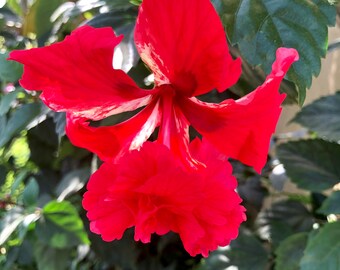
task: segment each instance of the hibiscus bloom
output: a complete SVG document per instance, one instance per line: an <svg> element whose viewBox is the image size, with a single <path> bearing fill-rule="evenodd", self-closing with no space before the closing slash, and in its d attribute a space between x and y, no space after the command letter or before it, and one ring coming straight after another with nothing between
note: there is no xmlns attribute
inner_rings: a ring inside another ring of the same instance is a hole
<svg viewBox="0 0 340 270"><path fill-rule="evenodd" d="M42 90L41 98L53 110L67 112L67 134L73 144L86 148L95 153L104 161L113 161L125 153L134 149L139 149L159 125L158 141L168 147L179 160L191 167L199 167L199 162L192 157L188 150L189 139L188 130L190 124L226 156L237 159L260 172L266 161L270 137L274 131L280 112L280 107L285 95L278 92L279 86L289 67L298 57L296 50L282 48L277 51L277 59L273 65L273 69L262 86L246 96L236 101L228 99L218 104L201 102L195 97L215 89L221 92L234 84L239 78L241 71L241 59L233 60L229 53L224 29L214 8L209 0L144 0L140 7L135 30L135 44L142 59L148 66L155 76L155 87L152 91L140 89L125 72L113 68L112 61L115 47L122 40L122 36L116 37L111 28L96 29L89 26L80 27L63 41L47 47L14 51L10 55L10 59L24 64L24 73L20 82L23 87L29 90ZM113 126L94 127L89 125L89 120L100 120L117 113L135 110L144 107L141 111L129 120Z"/></svg>
<svg viewBox="0 0 340 270"><path fill-rule="evenodd" d="M24 63L24 73L20 83L27 90L42 90L41 98L52 110L67 112L67 123L66 132L72 143L95 153L105 162L91 178L83 202L91 223L91 231L102 235L103 239L109 241L121 238L126 228L135 226L135 239L148 242L152 233L164 234L171 230L179 234L187 251L192 255L201 253L205 256L219 245L226 245L237 236L238 227L245 217L239 196L235 193L236 181L231 172L231 168L225 157L231 157L253 167L260 172L266 161L270 137L273 133L281 110L280 106L285 96L278 91L280 83L292 63L297 60L299 54L293 49L280 48L277 52L277 59L263 85L239 100L228 99L218 104L202 102L195 97L216 89L220 92L224 91L238 80L241 72L241 59L233 60L229 52L224 29L214 8L209 0L144 0L140 7L135 30L135 43L140 56L154 74L156 86L151 90L140 89L127 74L112 65L114 50L123 37L116 36L111 28L96 29L89 26L80 27L63 41L46 47L11 52L9 59ZM142 108L135 116L117 125L95 127L90 125L90 121L97 121L122 112L132 111ZM189 128L190 124L204 137L203 142L196 140L189 144ZM157 142L145 142L159 126ZM219 151L224 154L221 159Z"/></svg>
<svg viewBox="0 0 340 270"><path fill-rule="evenodd" d="M144 243L150 242L151 234L155 233L162 235L172 231L179 234L186 250L193 256L200 254L208 257L209 251L214 250L219 246L224 246L237 237L240 224L245 220L244 208L240 205L241 199L235 191L237 182L231 173L232 169L226 158L221 158L211 146L205 141L202 146L200 140L196 139L189 145L194 157L205 163L207 167L202 167L196 170L186 170L169 149L162 144L146 142L139 151L135 150L123 156L116 164L110 163L104 163L97 172L93 174L87 186L88 190L84 195L83 206L88 212L87 216L91 221L91 231L102 235L103 240L109 241L120 239L127 228L135 226L135 241L140 240Z"/></svg>

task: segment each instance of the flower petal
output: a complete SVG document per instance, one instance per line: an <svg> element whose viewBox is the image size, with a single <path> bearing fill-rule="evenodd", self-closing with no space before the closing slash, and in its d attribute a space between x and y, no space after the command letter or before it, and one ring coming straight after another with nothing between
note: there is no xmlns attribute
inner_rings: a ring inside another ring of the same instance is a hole
<svg viewBox="0 0 340 270"><path fill-rule="evenodd" d="M238 234L238 230L241 223L246 220L245 208L239 204L243 201L235 191L237 184L236 178L232 176L232 167L223 155L218 152L208 141L196 139L191 142L190 147L194 157L205 163L205 168L199 168L195 174L194 179L198 180L202 178L202 191L201 204L192 211L198 224L204 229L204 234L197 238L192 235L193 231L186 227L186 224L180 224L183 226L179 232L184 245L187 251L193 256L201 253L204 257L208 257L209 251L216 250L218 246L225 246L229 244L231 240L235 239Z"/></svg>
<svg viewBox="0 0 340 270"><path fill-rule="evenodd" d="M115 197L111 196L110 189L115 183L116 177L117 177L115 165L104 164L91 176L87 186L88 191L85 194L82 202L84 209L88 211L87 215L90 221L90 228L92 232L102 235L103 240L110 241L121 238L125 230L133 225L134 216L125 205L119 196Z"/></svg>
<svg viewBox="0 0 340 270"><path fill-rule="evenodd" d="M230 55L228 50L228 46L225 33L219 17L210 1L204 0L179 0L175 1L161 0L144 0L140 7L139 14L136 25L135 34L135 40L137 48L143 60L150 68L154 72L156 85L168 84L170 83L175 86L178 91L187 96L196 96L207 92L215 88L222 91L234 84L239 78L241 71L241 63L240 58L234 61Z"/></svg>
<svg viewBox="0 0 340 270"><path fill-rule="evenodd" d="M246 164L254 167L256 171L260 172L266 162L270 138L274 131L281 111L280 106L286 95L278 93L280 83L292 63L298 59L298 54L296 50L283 48L277 50L277 60L274 62L272 72L266 79L263 85L259 87L251 93L236 101L229 99L219 104L205 103L193 98L182 101L181 107L186 117L195 129L199 132L217 148L228 156L237 159Z"/></svg>
<svg viewBox="0 0 340 270"><path fill-rule="evenodd" d="M108 161L112 161L122 155L129 150L138 149L150 136L159 123L161 117L160 114L158 102L153 101L144 109L133 117L126 121L113 126L91 127L86 118L80 118L68 113L67 118L66 133L71 142L76 146L84 148L98 155L101 160Z"/></svg>
<svg viewBox="0 0 340 270"><path fill-rule="evenodd" d="M204 138L201 140L197 137L190 142L189 148L190 152L195 159L203 163L207 167L209 167L209 173L212 178L223 178L223 176L214 175L217 174L232 175L232 166L228 161L228 157L216 149L209 141ZM228 188L233 190L237 188L237 181L235 177L230 177L226 183L228 184ZM201 172L205 172L202 169Z"/></svg>
<svg viewBox="0 0 340 270"><path fill-rule="evenodd" d="M162 119L157 141L162 144L168 147L177 158L186 166L196 168L194 167L200 166L200 163L192 157L189 151L189 124L178 105L173 99L175 95L174 89L170 85L159 86L160 99L162 114Z"/></svg>
<svg viewBox="0 0 340 270"><path fill-rule="evenodd" d="M80 117L84 117L95 120L98 120L110 115L124 111L132 110L145 105L149 102L151 92L140 89L122 70L114 70L112 64L113 55L115 46L122 40L122 36L116 37L111 28L101 28L97 29L89 26L83 26L72 32L70 36L66 37L64 41L56 43L46 47L27 50L19 50L11 52L8 60L14 60L24 64L24 73L20 82L23 87L29 90L39 90L43 91L41 97L46 104L55 111L68 111Z"/></svg>
<svg viewBox="0 0 340 270"><path fill-rule="evenodd" d="M139 151L136 150L128 153L118 160L116 164L104 163L91 178L88 186L88 190L85 194L83 204L88 213L91 225L91 229L94 233L101 234L104 240L116 239L120 238L123 231L130 226L135 226L135 240L140 240L145 243L150 241L151 235L155 233L162 235L170 231L179 233L185 248L192 256L201 253L206 257L211 250L216 249L218 245L225 245L237 236L239 225L245 220L244 209L240 204L241 200L234 190L234 185L229 185L229 181L235 182L229 166L203 167L196 170L183 168L168 148L161 144L157 143L146 142ZM215 173L211 170L220 170ZM200 145L200 140L195 144ZM206 145L202 150L207 149Z"/></svg>

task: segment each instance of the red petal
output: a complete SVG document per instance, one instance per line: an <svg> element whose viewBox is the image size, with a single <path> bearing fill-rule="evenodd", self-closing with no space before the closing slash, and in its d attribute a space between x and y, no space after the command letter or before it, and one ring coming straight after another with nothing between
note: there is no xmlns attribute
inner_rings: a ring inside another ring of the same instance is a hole
<svg viewBox="0 0 340 270"><path fill-rule="evenodd" d="M266 79L263 85L259 87L251 93L236 101L232 100L227 100L219 104L210 104L201 102L194 98L181 102L182 110L192 126L221 151L228 156L239 160L248 165L253 166L259 173L266 162L270 138L275 129L281 110L280 106L286 95L278 93L280 83L292 63L298 59L297 50L282 48L277 51L277 59L273 65L272 73Z"/></svg>
<svg viewBox="0 0 340 270"><path fill-rule="evenodd" d="M181 224L179 232L184 245L187 251L193 256L200 253L207 258L209 251L216 250L218 246L224 246L237 237L240 224L246 219L244 207L240 206L241 200L235 190L237 183L236 179L232 175L232 168L226 159L213 148L211 144L203 140L195 139L190 145L190 149L193 153L193 157L205 162L206 167L198 169L192 178L203 183L200 187L202 191L201 203L191 212L194 216L198 224L204 229L204 233L198 237L194 235L195 231L190 229L189 225L186 220Z"/></svg>
<svg viewBox="0 0 340 270"><path fill-rule="evenodd" d="M188 146L189 142L189 124L178 105L174 101L175 92L171 86L166 85L159 87L159 93L162 94L160 98L161 101L162 119L157 141L162 144L168 147L177 158L182 161L182 163L189 167L197 167L200 163L196 160L191 157Z"/></svg>
<svg viewBox="0 0 340 270"><path fill-rule="evenodd" d="M158 107L158 103L153 102L136 115L128 120L114 126L109 126L95 127L89 126L87 119L75 117L69 113L67 116L67 120L66 133L73 145L84 148L98 155L101 160L111 161L123 154L126 151L139 148L149 137L159 123L160 119L160 113Z"/></svg>
<svg viewBox="0 0 340 270"><path fill-rule="evenodd" d="M228 177L232 175L232 166L228 161L228 157L223 154L219 151L208 141L204 137L202 141L198 138L196 138L190 143L189 148L190 152L194 158L203 163L207 167L210 169L205 171L201 169L200 171L210 173L205 177L209 178L209 174L211 178L221 179L226 178L227 175L229 180L225 182L227 183L229 189L234 190L237 188L237 180L233 177Z"/></svg>
<svg viewBox="0 0 340 270"><path fill-rule="evenodd" d="M122 36L116 37L111 28L104 28L96 29L89 26L83 26L76 30L63 41L46 47L14 51L10 53L10 60L14 60L24 64L24 73L20 82L23 87L29 90L43 90L41 97L48 106L54 110L59 111L67 111L80 116L95 120L101 119L109 115L123 111L133 110L141 106L146 105L149 101L151 92L139 89L135 83L121 70L114 70L112 64L113 54L115 46L121 41Z"/></svg>
<svg viewBox="0 0 340 270"><path fill-rule="evenodd" d="M88 185L88 192L84 195L83 205L88 212L88 216L91 222L91 230L96 233L101 234L104 240L110 240L120 238L125 229L131 226L135 226L135 239L144 242L149 242L152 234L156 233L162 235L171 230L179 234L187 251L193 256L200 253L207 257L209 251L214 250L220 245L225 245L237 236L239 225L245 220L244 209L240 204L241 200L234 190L234 185L228 183L236 181L228 167L224 167L228 162L218 163L222 160L214 160L221 166L201 168L197 170L183 170L168 148L161 144L146 142L139 151L130 152L120 159L116 165L104 163L96 173L92 176ZM208 145L202 148L210 150ZM211 158L211 164L215 163Z"/></svg>
<svg viewBox="0 0 340 270"><path fill-rule="evenodd" d="M155 81L157 85L172 83L178 91L187 96L196 96L207 92L215 88L222 91L234 84L239 78L241 71L241 64L239 59L234 61L231 57L228 51L228 47L224 30L218 15L210 2L206 0L179 0L175 1L161 0L144 0L140 7L135 32L135 40L137 48L143 60L151 69L155 75Z"/></svg>
<svg viewBox="0 0 340 270"><path fill-rule="evenodd" d="M98 171L95 172L91 177L87 186L88 191L84 194L84 198L82 203L84 208L88 211L87 215L90 221L90 228L92 232L102 235L103 240L110 241L121 238L125 230L133 225L134 218L132 214L123 202L119 196L115 197L109 192L111 187L114 185L117 177L115 165L103 164Z"/></svg>

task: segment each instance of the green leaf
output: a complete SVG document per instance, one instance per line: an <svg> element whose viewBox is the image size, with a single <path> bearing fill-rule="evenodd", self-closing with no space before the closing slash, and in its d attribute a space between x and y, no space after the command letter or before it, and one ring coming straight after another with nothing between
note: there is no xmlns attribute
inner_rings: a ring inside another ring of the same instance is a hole
<svg viewBox="0 0 340 270"><path fill-rule="evenodd" d="M320 137L324 137L329 140L340 141L340 92L337 92L336 94L324 97L323 97L304 107L303 106L302 110L291 120L302 125L313 131L316 131Z"/></svg>
<svg viewBox="0 0 340 270"><path fill-rule="evenodd" d="M18 254L17 263L20 265L27 265L32 264L34 259L33 255L32 242L27 239L25 239L20 245Z"/></svg>
<svg viewBox="0 0 340 270"><path fill-rule="evenodd" d="M250 269L255 270L261 270L265 269L268 262L269 255L262 245L262 244L256 237L252 235L248 235L244 233L241 233L236 240L232 241L230 245L230 250L227 251L227 256L230 261L230 265L237 266L239 270L246 270Z"/></svg>
<svg viewBox="0 0 340 270"><path fill-rule="evenodd" d="M279 159L284 165L287 174L291 179L295 183L301 188L313 191L321 191L332 187L340 181L340 166L338 166L338 161L340 157L340 145L336 143L326 141L319 139L309 140L303 140L294 142L290 142L279 145L277 149L277 152Z"/></svg>
<svg viewBox="0 0 340 270"><path fill-rule="evenodd" d="M11 187L11 191L10 193L12 197L16 191L19 187L21 183L25 180L29 172L27 170L23 170L19 172L14 181Z"/></svg>
<svg viewBox="0 0 340 270"><path fill-rule="evenodd" d="M340 222L335 222L333 223L329 223L320 229L317 234L309 238L304 254L300 263L301 270L321 270L319 269L335 270L340 269Z"/></svg>
<svg viewBox="0 0 340 270"><path fill-rule="evenodd" d="M260 228L264 231L260 231L261 235L262 236L273 244L273 249L275 249L279 246L282 241L291 235L294 234L294 229L286 222L282 220L275 220L273 219L269 221L267 225L262 228Z"/></svg>
<svg viewBox="0 0 340 270"><path fill-rule="evenodd" d="M28 12L24 21L26 22L24 25L24 34L26 35L30 32L36 33L38 38L48 35L51 30L53 26L51 21L51 17L53 13L65 0L51 0L47 1L43 0L35 0L34 4L30 8Z"/></svg>
<svg viewBox="0 0 340 270"><path fill-rule="evenodd" d="M220 0L211 0L211 2L214 6L217 12L220 13L222 8L222 1Z"/></svg>
<svg viewBox="0 0 340 270"><path fill-rule="evenodd" d="M87 22L88 25L95 27L103 27L108 26L112 27L116 32L118 28L119 28L123 26L128 25L135 22L137 15L137 10L135 9L129 9L125 10L116 10L106 13L100 14L96 16Z"/></svg>
<svg viewBox="0 0 340 270"><path fill-rule="evenodd" d="M82 188L83 188L87 181L89 177L91 172L90 168L81 168L83 169L78 169L70 172L63 178L59 184L56 189L56 193L58 197L58 201L62 201L63 200L68 196L78 191Z"/></svg>
<svg viewBox="0 0 340 270"><path fill-rule="evenodd" d="M24 241L28 231L30 230L30 228L34 227L34 223L40 218L40 212L35 210L37 209L36 208L32 210L35 212L26 215L23 221L18 227L17 231L18 235L18 239L21 241Z"/></svg>
<svg viewBox="0 0 340 270"><path fill-rule="evenodd" d="M43 121L27 132L27 137L30 150L30 160L37 164L41 168L52 168L56 161L56 153L58 149L58 138L55 132L55 124L52 118L48 117L45 121Z"/></svg>
<svg viewBox="0 0 340 270"><path fill-rule="evenodd" d="M11 106L13 101L15 100L18 93L17 91L13 91L3 96L2 97L0 101L0 116L2 116L6 114L9 110Z"/></svg>
<svg viewBox="0 0 340 270"><path fill-rule="evenodd" d="M268 193L267 189L263 187L260 177L261 176L253 176L255 177L250 177L243 183L239 183L238 190L238 192L244 203L251 205L250 207L257 211L258 212L262 209L263 202Z"/></svg>
<svg viewBox="0 0 340 270"><path fill-rule="evenodd" d="M0 167L0 185L1 187L4 183L5 184L8 171L7 167L1 164Z"/></svg>
<svg viewBox="0 0 340 270"><path fill-rule="evenodd" d="M21 8L20 4L18 0L6 0L6 3L9 8L18 15L22 16L22 6Z"/></svg>
<svg viewBox="0 0 340 270"><path fill-rule="evenodd" d="M321 207L319 208L317 212L320 213L327 215L332 214L340 214L340 191L334 191L323 203Z"/></svg>
<svg viewBox="0 0 340 270"><path fill-rule="evenodd" d="M261 212L258 217L257 222L261 236L266 239L273 243L275 249L285 238L286 238L295 233L310 231L315 221L310 211L301 203L296 201L288 200L284 200L272 204L271 208L266 209Z"/></svg>
<svg viewBox="0 0 340 270"><path fill-rule="evenodd" d="M6 116L4 116L6 115L0 116L0 136L2 132L1 131L5 130L7 122ZM1 141L1 137L0 139Z"/></svg>
<svg viewBox="0 0 340 270"><path fill-rule="evenodd" d="M299 264L301 259L303 255L303 252L306 246L308 238L308 233L298 233L300 234L295 234L285 239L280 245L275 252L277 257L275 261L276 263L275 270L300 270Z"/></svg>
<svg viewBox="0 0 340 270"><path fill-rule="evenodd" d="M32 104L27 104L23 105L16 110L11 116L3 129L0 130L0 148L2 147L11 140L13 136L20 132L23 129L36 117L40 114L41 108L40 104L38 103L30 103Z"/></svg>
<svg viewBox="0 0 340 270"><path fill-rule="evenodd" d="M91 250L95 253L97 258L111 265L119 265L123 269L140 269L136 266L138 263L138 258L142 258L144 251L134 240L134 230L131 228L127 229L123 236L120 240L109 242L103 242L102 238L96 235L92 234L91 237ZM168 253L168 259L170 254ZM174 249L178 252L176 248Z"/></svg>
<svg viewBox="0 0 340 270"><path fill-rule="evenodd" d="M2 264L4 264L3 270L13 270L13 267L16 261L18 260L20 248L17 246L15 246L11 248L6 252L6 261ZM0 266L2 266L1 262L2 260L0 262Z"/></svg>
<svg viewBox="0 0 340 270"><path fill-rule="evenodd" d="M278 1L256 0L251 1L247 0L223 0L223 6L221 10L222 18L227 28L227 33L232 44L237 44L243 57L252 65L257 65L261 64L267 74L270 72L272 64L275 58L275 52L280 47L290 47L295 48L299 51L300 59L297 63L294 63L288 74L288 79L296 83L299 89L299 103L303 104L306 93L306 88L311 87L312 76L316 76L320 73L321 63L320 58L325 56L327 50L328 32L327 26L335 24L336 9L327 0L292 0Z"/></svg>
<svg viewBox="0 0 340 270"><path fill-rule="evenodd" d="M34 254L37 264L37 270L65 270L70 269L69 266L69 260L71 252L71 250L67 249L57 249L41 243L37 242L34 246Z"/></svg>
<svg viewBox="0 0 340 270"><path fill-rule="evenodd" d="M39 193L39 186L36 180L32 177L31 177L28 182L23 192L23 201L24 205L29 206L35 205L37 201Z"/></svg>
<svg viewBox="0 0 340 270"><path fill-rule="evenodd" d="M142 2L142 0L130 0L129 2L132 4L139 6Z"/></svg>
<svg viewBox="0 0 340 270"><path fill-rule="evenodd" d="M50 246L50 247L59 248L72 247L81 244L88 244L90 243L86 233L84 229L83 223L79 216L76 208L70 203L66 201L60 202L54 201L50 201L43 209L43 218L40 219L35 230L38 237L40 241Z"/></svg>
<svg viewBox="0 0 340 270"><path fill-rule="evenodd" d="M22 65L16 62L12 61L8 61L6 60L9 56L9 55L8 51L4 53L0 53L0 80L4 82L16 82L21 77L23 70L23 69Z"/></svg>
<svg viewBox="0 0 340 270"><path fill-rule="evenodd" d="M16 229L23 221L25 217L25 216L19 208L12 208L12 209L8 211L1 221L0 241L0 246L4 244L5 242L12 234Z"/></svg>

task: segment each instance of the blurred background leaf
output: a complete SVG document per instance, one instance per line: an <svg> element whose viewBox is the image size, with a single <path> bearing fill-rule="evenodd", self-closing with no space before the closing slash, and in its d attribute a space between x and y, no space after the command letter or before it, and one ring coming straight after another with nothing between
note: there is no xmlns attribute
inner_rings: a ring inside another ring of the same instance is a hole
<svg viewBox="0 0 340 270"><path fill-rule="evenodd" d="M331 269L337 269L339 266L339 260L340 256L339 252L340 246L340 222L333 222L335 223L330 223L319 229L319 231L315 234L310 236L308 240L306 250L305 248L304 255L300 263L300 270L308 270Z"/></svg>
<svg viewBox="0 0 340 270"><path fill-rule="evenodd" d="M282 242L280 246L276 251L277 258L276 261L276 270L299 270L300 268L299 263L302 257L303 257L303 253L305 249L308 238L308 233L299 233L291 236L287 238Z"/></svg>
<svg viewBox="0 0 340 270"><path fill-rule="evenodd" d="M68 248L82 244L88 244L90 243L87 235L84 229L83 224L78 214L77 210L71 203L66 201L60 202L55 201L51 201L43 207L42 212L42 216L37 224L36 233L39 240L43 243L53 248L61 249L62 248Z"/></svg>
<svg viewBox="0 0 340 270"><path fill-rule="evenodd" d="M335 214L340 214L340 191L335 191L324 201L323 201L322 205L318 210L318 212L326 215Z"/></svg>
<svg viewBox="0 0 340 270"><path fill-rule="evenodd" d="M282 144L278 147L277 151L280 161L284 164L288 176L301 188L313 191L321 191L330 188L339 183L340 175L340 168L336 162L340 156L340 145L336 143L327 141L320 139L311 139L309 140L304 140Z"/></svg>
<svg viewBox="0 0 340 270"><path fill-rule="evenodd" d="M280 47L296 48L300 56L300 60L294 64L288 73L288 78L298 86L298 101L301 106L305 100L306 92L306 88L310 88L312 81L312 76L317 76L321 68L321 57L325 57L327 49L328 34L327 27L335 24L336 14L335 6L325 0L315 0L311 1L307 0L299 1L293 0L279 1L281 2L258 0L254 1L234 0L222 0L222 5L220 11L227 30L228 36L232 44L237 44L241 53L248 62L253 65L261 65L267 75L275 58L275 52Z"/></svg>
<svg viewBox="0 0 340 270"><path fill-rule="evenodd" d="M304 107L301 110L291 121L298 123L312 131L317 132L318 136L326 139L336 141L336 142L340 140L340 120L339 122L340 114L340 92L337 92L336 94L323 97Z"/></svg>
<svg viewBox="0 0 340 270"><path fill-rule="evenodd" d="M0 80L4 82L15 82L21 77L23 70L23 69L22 65L16 62L10 61L6 61L9 55L8 52L4 52L6 53L0 53Z"/></svg>

